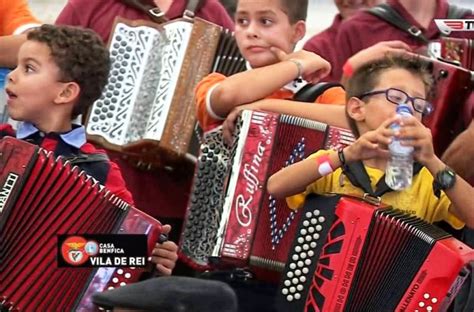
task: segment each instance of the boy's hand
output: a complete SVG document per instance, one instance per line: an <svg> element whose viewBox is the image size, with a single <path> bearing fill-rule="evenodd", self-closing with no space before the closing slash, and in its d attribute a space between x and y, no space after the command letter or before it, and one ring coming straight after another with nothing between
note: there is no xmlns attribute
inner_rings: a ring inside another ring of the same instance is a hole
<svg viewBox="0 0 474 312"><path fill-rule="evenodd" d="M344 154L347 162L351 162L376 158L388 158L389 156L388 145L391 141L394 134L390 127L392 123L397 121L399 117L395 116L385 121L376 129L365 133L361 136L351 145L344 149Z"/></svg>
<svg viewBox="0 0 474 312"><path fill-rule="evenodd" d="M151 261L156 265L156 268L160 275L171 275L174 268L176 264L178 257L177 250L178 252L178 246L174 242L170 241L166 241L162 243L156 243L152 253ZM171 230L171 225L163 225L162 230L162 234L168 234Z"/></svg>
<svg viewBox="0 0 474 312"><path fill-rule="evenodd" d="M394 135L402 141L402 145L410 146L414 146L414 158L423 165L427 166L429 162L436 158L433 145L432 138L431 130L423 125L419 120L412 116L400 120L401 129Z"/></svg>
<svg viewBox="0 0 474 312"><path fill-rule="evenodd" d="M395 40L393 41L385 41L377 43L370 47L360 51L348 59L348 61L352 67L354 71L366 64L374 61L380 59L387 57L387 55L397 56L406 54L411 51L410 46L401 41Z"/></svg>
<svg viewBox="0 0 474 312"><path fill-rule="evenodd" d="M315 53L303 50L298 51L288 54L282 50L275 47L271 47L271 51L275 54L280 61L284 61L293 60L301 64L301 74L303 78L310 83L316 83L329 74L331 70L331 64L323 58L316 54Z"/></svg>
<svg viewBox="0 0 474 312"><path fill-rule="evenodd" d="M228 115L222 126L224 142L229 146L231 146L233 142L233 135L235 128L235 126L237 119L240 115L243 110L259 110L258 103L257 105L258 102L250 104L242 105L241 105L234 108Z"/></svg>

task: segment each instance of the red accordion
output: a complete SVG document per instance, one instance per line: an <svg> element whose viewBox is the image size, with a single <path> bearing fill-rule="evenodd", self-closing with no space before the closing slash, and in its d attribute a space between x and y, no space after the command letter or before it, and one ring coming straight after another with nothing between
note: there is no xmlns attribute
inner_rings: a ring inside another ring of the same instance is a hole
<svg viewBox="0 0 474 312"><path fill-rule="evenodd" d="M60 158L54 158L52 154L34 145L10 137L0 140L0 247L1 258L0 267L0 310L39 311L90 311L94 309L90 296L95 292L137 281L145 269L121 268L58 268L57 257L57 234L147 234L149 255L162 230L159 222L130 206L108 191L96 181Z"/></svg>
<svg viewBox="0 0 474 312"><path fill-rule="evenodd" d="M243 111L233 146L229 149L224 145L220 127L205 134L199 158L190 202L185 219L180 245L180 256L196 268L206 269L215 265L230 265L236 267L245 267L250 265L260 279L273 280L277 279L284 266L289 248L292 241L300 214L289 210L284 200L277 200L267 194L265 185L268 177L282 168L303 159L321 148L330 149L353 142L353 136L349 131L330 127L325 124L296 117L264 112Z"/></svg>
<svg viewBox="0 0 474 312"><path fill-rule="evenodd" d="M445 62L426 58L429 67L434 78L433 93L429 96L429 100L433 103L434 109L433 113L423 121L432 131L434 147L437 155L441 155L458 134L466 128L466 115L471 121L471 104L468 97L472 94L472 89L474 82L472 72L464 68Z"/></svg>
<svg viewBox="0 0 474 312"><path fill-rule="evenodd" d="M459 38L443 37L437 41L431 42L428 46L428 54L433 57L438 59L442 59L447 61L452 62L460 66L470 70L474 70L474 40L465 38Z"/></svg>
<svg viewBox="0 0 474 312"><path fill-rule="evenodd" d="M281 311L445 311L455 296L470 272L467 265L474 260L474 251L470 248L435 226L399 210L388 207L380 208L355 198L335 196L327 196L308 197L300 221L298 235L295 239L290 252L278 293L277 308Z"/></svg>

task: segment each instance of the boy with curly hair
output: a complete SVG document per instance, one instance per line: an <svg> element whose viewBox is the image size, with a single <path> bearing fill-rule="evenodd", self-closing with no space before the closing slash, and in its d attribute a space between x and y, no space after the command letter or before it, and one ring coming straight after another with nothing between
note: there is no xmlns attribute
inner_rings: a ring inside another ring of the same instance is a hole
<svg viewBox="0 0 474 312"><path fill-rule="evenodd" d="M92 31L76 27L43 25L28 33L26 42L21 46L18 56L18 66L9 74L6 87L8 112L11 118L20 122L16 133L10 125L0 125L0 137L11 136L30 142L52 152L56 157L77 158L95 157L97 161L79 163L79 167L125 201L132 204L134 200L126 187L118 166L107 158L104 151L98 150L86 140L85 128L72 122L78 115L85 112L100 95L107 81L110 66L109 53L99 37ZM154 261L162 274L170 274L177 258L177 247L172 241L157 245L154 251ZM170 230L169 226L165 226L165 232Z"/></svg>

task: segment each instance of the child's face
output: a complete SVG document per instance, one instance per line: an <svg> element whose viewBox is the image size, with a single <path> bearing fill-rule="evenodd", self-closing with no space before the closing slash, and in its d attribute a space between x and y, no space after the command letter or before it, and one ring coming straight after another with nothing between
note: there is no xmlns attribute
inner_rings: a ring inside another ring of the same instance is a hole
<svg viewBox="0 0 474 312"><path fill-rule="evenodd" d="M12 119L23 121L28 121L37 124L48 117L50 112L54 109L54 103L56 98L62 91L62 87L63 83L59 82L60 74L59 68L54 62L49 48L46 44L35 41L28 40L21 46L18 56L18 66L8 76L8 81L6 87L8 98L7 102L8 112Z"/></svg>
<svg viewBox="0 0 474 312"><path fill-rule="evenodd" d="M293 25L291 25L287 14L283 11L279 0L239 0L235 16L236 25L235 30L236 41L243 56L250 64L254 68L270 65L279 61L271 50L270 52L270 47L276 47L287 53L292 52L296 43L304 36L305 29L305 25L303 21L299 21Z"/></svg>
<svg viewBox="0 0 474 312"><path fill-rule="evenodd" d="M426 98L426 89L422 79L418 76L413 75L412 73L404 69L397 68L393 69L388 69L380 74L379 81L373 91L385 90L391 88L403 90L409 97ZM387 99L385 94L377 94L364 99L366 103L362 109L364 116L364 122L366 129L360 129L367 131L377 129L386 119L393 117L396 113L396 109L397 105L391 102ZM414 115L417 119L421 120L422 114L416 111L412 107Z"/></svg>

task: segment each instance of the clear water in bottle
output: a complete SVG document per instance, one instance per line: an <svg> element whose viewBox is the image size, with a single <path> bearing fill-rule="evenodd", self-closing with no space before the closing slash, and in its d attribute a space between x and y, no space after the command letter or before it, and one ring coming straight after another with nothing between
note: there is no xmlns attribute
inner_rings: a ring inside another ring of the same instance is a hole
<svg viewBox="0 0 474 312"><path fill-rule="evenodd" d="M390 157L386 167L385 178L386 185L395 190L401 190L410 186L412 182L413 172L413 147L401 145L401 143L398 139L394 138L388 147L390 152ZM397 108L397 114L401 116L402 119L413 114L411 108L408 104L399 104ZM400 126L397 122L390 126L394 130L400 129Z"/></svg>

